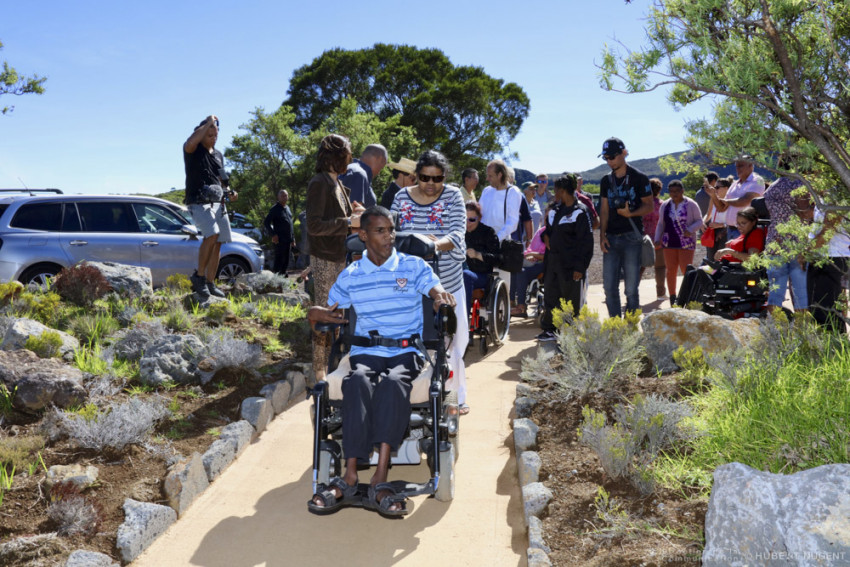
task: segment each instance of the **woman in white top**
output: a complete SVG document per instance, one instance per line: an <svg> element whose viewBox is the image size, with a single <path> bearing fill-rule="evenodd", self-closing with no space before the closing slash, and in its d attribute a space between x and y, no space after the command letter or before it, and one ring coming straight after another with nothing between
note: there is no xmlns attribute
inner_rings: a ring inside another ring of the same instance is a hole
<svg viewBox="0 0 850 567"><path fill-rule="evenodd" d="M483 191L479 200L482 211L482 223L494 229L500 242L506 239L510 239L511 235L518 227L521 202L524 197L519 188L510 183L511 175L508 167L502 159L491 160L486 169L486 178L489 185ZM500 276L509 287L510 281L510 273L502 270L497 270Z"/></svg>
<svg viewBox="0 0 850 567"><path fill-rule="evenodd" d="M713 247L706 247L706 258L714 258L715 252L725 247L727 239L727 228L725 220L726 213L718 211L713 202L710 202L707 212L703 220L706 227L714 229L715 238ZM731 184L731 179L722 177L717 180L716 185L717 197L724 198Z"/></svg>

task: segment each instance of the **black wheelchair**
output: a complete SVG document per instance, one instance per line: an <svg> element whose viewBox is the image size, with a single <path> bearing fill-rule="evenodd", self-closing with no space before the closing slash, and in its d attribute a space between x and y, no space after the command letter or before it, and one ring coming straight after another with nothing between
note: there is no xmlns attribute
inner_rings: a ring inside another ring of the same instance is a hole
<svg viewBox="0 0 850 567"><path fill-rule="evenodd" d="M411 413L404 439L396 452L391 455L390 465L420 464L424 453L432 477L425 483L393 481L398 494L407 497L432 494L437 500L447 502L453 500L455 484L454 466L459 453L459 414L456 392L447 391L446 383L452 375L448 362L447 345L456 325L453 308L443 305L435 316L432 299L423 296L422 305L424 326L419 347L426 359L425 367L413 383L410 397ZM345 456L342 451L342 382L351 370L348 358L356 322L356 311L347 308L344 316L348 321L332 345L326 380L319 383L309 391L314 401L312 412L314 431L312 485L313 494L328 488L330 479L340 475ZM420 234L400 233L396 237L396 251L425 258L436 272L436 258L433 242ZM345 241L349 256L362 254L364 246L356 234ZM364 502L351 504L365 506L368 485L361 483L358 489ZM358 464L364 469L377 464L377 453L373 453L370 461ZM316 324L316 330L323 332L334 331L333 326Z"/></svg>
<svg viewBox="0 0 850 567"><path fill-rule="evenodd" d="M766 285L767 275L765 270L752 271L737 263L731 263L726 260L716 261L705 259L702 266L698 268L689 265L676 302L681 308L692 302L701 303L704 312L730 319L763 316L767 311L767 303L768 289Z"/></svg>
<svg viewBox="0 0 850 567"><path fill-rule="evenodd" d="M479 351L482 356L487 354L491 343L496 347L500 347L508 334L510 319L510 304L507 285L496 272L489 273L486 288L480 289L473 289L472 298L472 303L469 307L469 325L470 345L477 337L479 341Z"/></svg>

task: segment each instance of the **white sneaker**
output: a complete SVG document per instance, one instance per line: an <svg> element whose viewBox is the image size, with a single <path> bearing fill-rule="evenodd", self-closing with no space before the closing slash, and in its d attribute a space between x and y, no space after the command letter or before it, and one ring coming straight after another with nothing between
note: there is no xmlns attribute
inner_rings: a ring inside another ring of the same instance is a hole
<svg viewBox="0 0 850 567"><path fill-rule="evenodd" d="M664 301L668 299L668 296L666 295L662 295L657 297L657 301Z"/></svg>

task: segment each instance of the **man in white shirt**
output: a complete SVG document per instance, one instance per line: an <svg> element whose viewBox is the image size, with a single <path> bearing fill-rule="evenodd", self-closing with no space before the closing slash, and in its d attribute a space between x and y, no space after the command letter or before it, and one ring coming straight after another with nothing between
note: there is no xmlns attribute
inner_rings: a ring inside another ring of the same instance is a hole
<svg viewBox="0 0 850 567"><path fill-rule="evenodd" d="M754 173L754 164L751 156L745 154L738 157L735 161L736 170L738 177L727 192L725 198L718 198L715 187L707 186L705 189L718 211L726 213L725 222L727 226L727 241L739 237L740 233L737 227L737 213L742 209L750 205L752 200L763 195L765 191L764 180Z"/></svg>

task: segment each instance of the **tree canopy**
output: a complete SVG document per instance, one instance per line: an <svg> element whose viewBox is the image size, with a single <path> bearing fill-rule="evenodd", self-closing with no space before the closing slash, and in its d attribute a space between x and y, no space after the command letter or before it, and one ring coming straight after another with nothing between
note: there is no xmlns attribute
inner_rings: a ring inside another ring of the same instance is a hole
<svg viewBox="0 0 850 567"><path fill-rule="evenodd" d="M416 156L421 149L412 128L401 125L398 115L382 120L370 112L357 112L357 102L352 99L342 99L335 109L314 129L307 134L295 127L295 113L286 104L270 114L262 108L255 109L249 122L240 126L244 133L235 136L225 154L232 169L231 184L239 193L239 198L231 207L245 214L258 226L282 189L289 191L291 208L295 211L301 210L308 181L314 174L317 150L321 139L329 133L339 133L349 138L355 156L371 143L382 143L393 156ZM386 169L372 182L378 196L390 181L390 172Z"/></svg>
<svg viewBox="0 0 850 567"><path fill-rule="evenodd" d="M382 121L399 114L401 125L413 127L422 146L441 150L458 169L471 161L491 158L498 153L517 135L529 111L529 99L520 86L491 77L481 67L453 65L442 51L435 49L420 49L412 46L377 44L370 48L357 50L332 49L325 52L310 63L294 71L285 104L293 109L295 124L305 132L316 128L330 116L343 98L356 99L358 111L371 113Z"/></svg>
<svg viewBox="0 0 850 567"><path fill-rule="evenodd" d="M7 95L42 94L44 90L43 84L47 79L34 74L32 77L20 76L14 67L12 67L5 61L3 61L3 67L0 73L0 95ZM0 106L0 114L7 114L13 110L15 106ZM0 41L0 51L4 46Z"/></svg>
<svg viewBox="0 0 850 567"><path fill-rule="evenodd" d="M710 95L718 99L713 118L690 122L688 141L695 150L710 156L715 163L729 162L739 153L751 153L759 163L781 175L802 178L821 206L827 208L850 205L850 64L850 0L654 0L646 24L648 45L634 52L606 45L601 66L601 83L604 89L636 93L670 85L669 99L674 106L683 106Z"/></svg>

